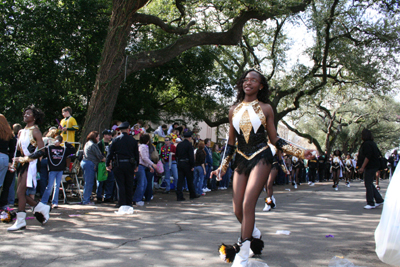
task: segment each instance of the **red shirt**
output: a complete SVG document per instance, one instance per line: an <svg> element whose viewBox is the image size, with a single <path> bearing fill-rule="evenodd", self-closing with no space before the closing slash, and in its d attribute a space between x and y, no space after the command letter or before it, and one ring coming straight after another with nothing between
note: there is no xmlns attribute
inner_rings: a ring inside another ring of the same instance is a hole
<svg viewBox="0 0 400 267"><path fill-rule="evenodd" d="M164 145L161 149L161 157L165 162L169 162L169 157L171 151L172 153L173 151L174 155L172 155L172 161L175 161L176 148L172 143L169 148L167 145Z"/></svg>

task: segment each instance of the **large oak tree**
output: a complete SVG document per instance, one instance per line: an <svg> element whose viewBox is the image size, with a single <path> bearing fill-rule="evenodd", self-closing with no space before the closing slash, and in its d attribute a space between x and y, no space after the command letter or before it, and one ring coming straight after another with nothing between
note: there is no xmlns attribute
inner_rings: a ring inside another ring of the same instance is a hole
<svg viewBox="0 0 400 267"><path fill-rule="evenodd" d="M189 49L197 46L208 45L237 45L242 38L243 28L248 21L253 19L264 20L287 14L297 13L305 10L310 1L306 0L300 1L218 1L175 1L176 8L179 12L179 16L172 21L165 21L158 16L150 14L138 13L149 1L145 0L114 0L108 32L104 46L94 89L90 101L82 133L82 137L86 136L92 130L100 130L109 127L120 87L126 76L143 69L162 65ZM158 49L138 52L133 55L127 55L126 50L133 24L152 24L166 32L178 36L174 41ZM224 23L219 25L221 30L207 31L207 22L203 24L204 28L199 27L191 32L191 28L200 14L195 12L202 8L209 8L218 13L218 16L223 17ZM180 25L184 21L190 21L185 25ZM189 6L192 12L188 13Z"/></svg>

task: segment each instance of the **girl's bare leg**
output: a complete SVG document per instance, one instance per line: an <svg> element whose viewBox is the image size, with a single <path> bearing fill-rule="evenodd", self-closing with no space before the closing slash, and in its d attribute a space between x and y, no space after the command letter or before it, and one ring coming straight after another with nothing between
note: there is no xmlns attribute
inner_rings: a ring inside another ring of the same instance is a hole
<svg viewBox="0 0 400 267"><path fill-rule="evenodd" d="M274 169L271 170L270 173L267 183L266 182L267 197L272 197L273 193L273 184L275 180L278 173L278 170L274 168Z"/></svg>
<svg viewBox="0 0 400 267"><path fill-rule="evenodd" d="M18 211L25 211L26 202L27 203L32 207L34 206L38 203L37 202L29 196L26 196L26 189L27 191L26 183L27 175L27 171L25 171L25 172L19 175L18 180L17 188L18 204Z"/></svg>
<svg viewBox="0 0 400 267"><path fill-rule="evenodd" d="M234 212L237 218L242 225L241 228L241 236L242 240L251 239L255 221L255 208L257 201L262 189L266 182L268 177L271 170L271 165L264 164L260 162L259 164L255 166L248 178L244 175L239 175L236 171L234 175L233 190L233 202Z"/></svg>

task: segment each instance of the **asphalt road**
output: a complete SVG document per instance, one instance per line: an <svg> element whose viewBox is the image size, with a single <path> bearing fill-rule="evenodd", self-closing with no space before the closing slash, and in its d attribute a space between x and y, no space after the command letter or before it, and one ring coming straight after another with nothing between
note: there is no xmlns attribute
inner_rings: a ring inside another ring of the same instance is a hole
<svg viewBox="0 0 400 267"><path fill-rule="evenodd" d="M0 224L0 244L1 266L179 266L230 266L220 260L217 249L221 242L233 244L239 236L240 226L232 212L231 199L231 189L221 191L213 191L198 199L177 202L175 194L165 195L156 190L153 201L142 207L136 207L133 215L115 215L114 204L102 204L94 206L64 205L52 211L50 220L44 227L34 219L27 219L27 230L10 233L6 231L10 224ZM257 205L256 222L263 235L265 246L262 256L254 261L266 263L269 267L280 266L288 267L301 266L328 266L330 260L335 256L341 256L358 266L390 266L380 262L375 252L374 232L379 222L382 209L365 210L365 189L362 183L354 181L349 189L341 184L338 191L333 190L330 183L318 183L313 187L302 185L296 190L291 186L274 186L277 208L269 212L263 212L265 192L261 194ZM387 180L381 182L381 192L384 196L388 184ZM291 232L289 236L276 234L276 230L287 230ZM26 217L32 217L32 213L28 212Z"/></svg>

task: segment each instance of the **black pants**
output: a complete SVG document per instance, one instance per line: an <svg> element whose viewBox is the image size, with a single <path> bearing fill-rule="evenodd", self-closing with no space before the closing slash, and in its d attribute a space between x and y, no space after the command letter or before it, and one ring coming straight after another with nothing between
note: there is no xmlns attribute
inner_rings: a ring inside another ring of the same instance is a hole
<svg viewBox="0 0 400 267"><path fill-rule="evenodd" d="M4 206L8 204L8 201L9 189L15 176L15 172L13 172L7 171L3 184L2 193L1 192L0 203L0 207Z"/></svg>
<svg viewBox="0 0 400 267"><path fill-rule="evenodd" d="M365 169L364 172L364 182L366 190L366 196L367 204L373 206L375 205L375 201L377 203L381 203L384 201L381 195L374 185L373 184L374 179L375 181L376 176L377 168L373 168L375 169Z"/></svg>
<svg viewBox="0 0 400 267"><path fill-rule="evenodd" d="M113 168L115 178L117 183L118 187L119 196L118 203L120 206L125 205L132 206L133 192L134 169L132 165L130 163L120 162L118 167Z"/></svg>
<svg viewBox="0 0 400 267"><path fill-rule="evenodd" d="M193 172L190 167L188 163L184 162L182 163L178 163L178 182L176 191L177 197L177 199L181 199L183 198L183 194L182 189L184 185L185 181L185 176L186 178L188 187L190 195L190 198L195 198L196 194L195 189L193 182Z"/></svg>
<svg viewBox="0 0 400 267"><path fill-rule="evenodd" d="M310 182L315 183L316 173L316 169L314 168L309 168L309 181L312 181Z"/></svg>
<svg viewBox="0 0 400 267"><path fill-rule="evenodd" d="M329 180L332 175L330 171L330 166L329 166L325 168L325 173L326 177L325 175L327 181L329 181Z"/></svg>
<svg viewBox="0 0 400 267"><path fill-rule="evenodd" d="M326 173L325 172L326 169L323 167L321 168L319 168L318 171L319 181L322 182L323 182L323 181L325 178Z"/></svg>

